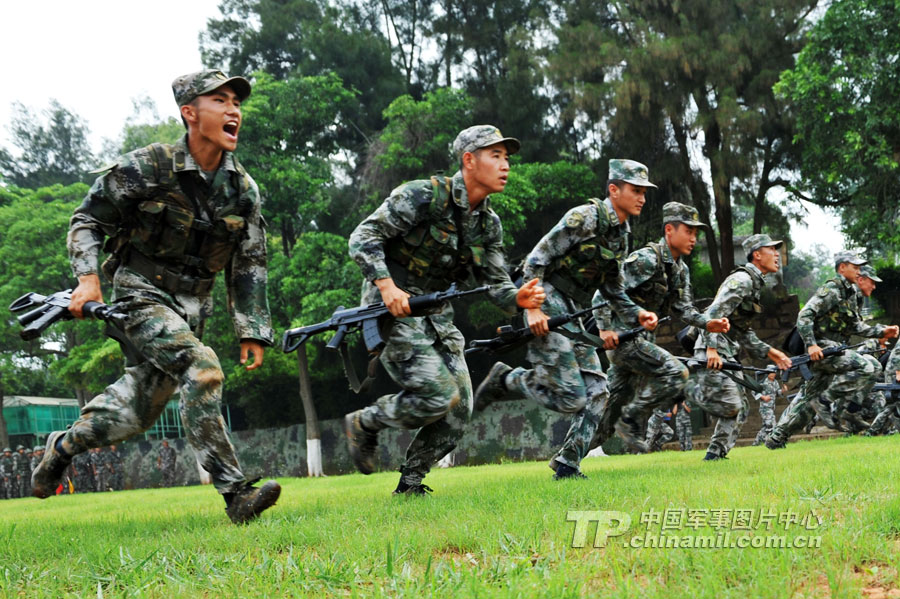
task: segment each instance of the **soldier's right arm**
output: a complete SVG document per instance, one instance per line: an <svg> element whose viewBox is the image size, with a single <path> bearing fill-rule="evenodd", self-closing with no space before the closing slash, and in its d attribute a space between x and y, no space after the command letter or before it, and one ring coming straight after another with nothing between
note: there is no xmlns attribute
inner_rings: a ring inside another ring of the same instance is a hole
<svg viewBox="0 0 900 599"><path fill-rule="evenodd" d="M596 218L593 207L587 204L570 209L552 229L541 238L526 258L523 269L523 276L526 281L537 277L543 285L547 268L556 260L565 255L568 250L577 244L594 236L596 225Z"/></svg>
<svg viewBox="0 0 900 599"><path fill-rule="evenodd" d="M707 319L729 318L737 307L751 291L752 285L749 274L739 271L728 276L719 288L715 298L704 314ZM719 333L710 333L700 328L700 334L706 347L714 349L719 348Z"/></svg>

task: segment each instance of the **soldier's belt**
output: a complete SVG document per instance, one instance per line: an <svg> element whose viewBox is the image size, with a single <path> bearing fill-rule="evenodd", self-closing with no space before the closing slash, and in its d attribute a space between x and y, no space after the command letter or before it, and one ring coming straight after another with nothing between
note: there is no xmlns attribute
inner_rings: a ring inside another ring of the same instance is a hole
<svg viewBox="0 0 900 599"><path fill-rule="evenodd" d="M553 273L547 278L547 282L562 293L580 305L591 305L593 298L593 294L580 288L579 286L569 279L557 273Z"/></svg>
<svg viewBox="0 0 900 599"><path fill-rule="evenodd" d="M131 247L122 265L130 268L148 279L153 285L171 294L180 293L195 295L208 295L213 288L215 276L206 278L187 275L176 271L171 268L157 262Z"/></svg>

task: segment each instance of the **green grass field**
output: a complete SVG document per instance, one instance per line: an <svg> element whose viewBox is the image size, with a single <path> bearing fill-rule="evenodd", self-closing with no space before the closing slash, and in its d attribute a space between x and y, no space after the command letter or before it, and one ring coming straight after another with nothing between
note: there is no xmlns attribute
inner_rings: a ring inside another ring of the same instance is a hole
<svg viewBox="0 0 900 599"><path fill-rule="evenodd" d="M515 463L434 471L427 481L436 491L427 499L390 496L397 474L280 480L284 487L280 503L250 525L235 528L226 518L221 500L210 486L0 501L0 597L459 597L875 597L900 597L900 516L898 437L801 442L775 453L764 448L737 448L727 461L703 463L701 451L588 459L583 466L590 480L554 482L545 463ZM566 521L570 511L623 511L632 522L626 530L618 515L600 528L609 538L605 547L594 547L597 522L582 521L583 547L572 547L576 521ZM659 536L693 548L646 548ZM724 544L771 545L727 548Z"/></svg>

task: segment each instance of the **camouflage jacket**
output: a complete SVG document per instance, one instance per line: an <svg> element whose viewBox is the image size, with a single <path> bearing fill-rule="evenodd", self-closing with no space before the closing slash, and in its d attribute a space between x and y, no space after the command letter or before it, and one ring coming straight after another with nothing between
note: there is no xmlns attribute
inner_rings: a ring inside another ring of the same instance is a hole
<svg viewBox="0 0 900 599"><path fill-rule="evenodd" d="M176 462L176 450L171 446L167 448L161 446L158 460L159 468L163 470L167 470L173 468Z"/></svg>
<svg viewBox="0 0 900 599"><path fill-rule="evenodd" d="M239 193L240 201L248 206L245 234L228 261L225 271L228 306L239 339L253 339L271 345L273 336L266 289L267 284L265 224L260 212L261 202L257 185L247 176L249 185L244 190L234 190L234 174L238 169L236 160L230 152L225 152L222 162L209 186L200 169L187 149L187 136L172 146L165 146L172 155L172 173L190 172L195 188L208 190L207 203L215 212L223 206L227 197ZM76 276L98 273L98 257L105 237L114 237L126 234L136 226L134 218L139 204L152 198L160 187L155 158L149 146L124 155L97 178L83 202L71 219L67 242L72 270ZM143 297L165 304L185 319L194 328L212 313L211 294L168 293L131 268L123 265L116 271L113 283L114 298Z"/></svg>
<svg viewBox="0 0 900 599"><path fill-rule="evenodd" d="M505 257L502 244L502 226L499 218L490 207L489 197L484 199L474 210L470 210L466 187L461 173L457 172L451 179L450 200L456 205L438 217L432 212L433 186L430 180L411 181L396 188L379 207L356 227L349 239L349 253L359 266L365 278L362 293L362 304L381 302L381 294L373 283L376 279L393 278L386 259L386 245L393 240L406 236L414 229L427 227L432 232L456 231L457 233L443 236L442 242L464 249L472 238L479 238L478 242L484 253L477 258L480 264L468 270L466 279L456 281L461 289L481 285L490 285L488 296L492 302L508 313L515 313L517 290L505 268ZM442 339L453 330L453 306L448 301L437 313L423 317L432 323ZM414 284L395 281L398 286L413 294L428 293L439 289L425 289ZM460 226L459 232L455 221L458 217ZM425 264L426 275L429 265Z"/></svg>
<svg viewBox="0 0 900 599"><path fill-rule="evenodd" d="M710 319L729 318L731 330L727 334L711 333L701 329L695 349L716 348L723 357L736 359L742 346L754 358L764 358L772 347L759 339L751 327L753 316L761 311L758 302L764 283L763 274L753 263L747 263L744 267L738 268L723 281L712 304L705 310L704 317Z"/></svg>
<svg viewBox="0 0 900 599"><path fill-rule="evenodd" d="M758 401L762 401L760 397L767 395L771 397L771 401L774 401L781 393L781 383L777 380L771 381L766 378L760 385L763 392L754 394L754 396Z"/></svg>
<svg viewBox="0 0 900 599"><path fill-rule="evenodd" d="M13 476L15 472L14 468L13 457L4 457L0 456L0 478L9 478Z"/></svg>
<svg viewBox="0 0 900 599"><path fill-rule="evenodd" d="M797 329L806 346L817 345L824 346L849 342L851 335L874 338L884 336L885 325L868 325L860 318L857 286L841 276L826 282L805 305L799 313L797 321Z"/></svg>
<svg viewBox="0 0 900 599"><path fill-rule="evenodd" d="M694 305L689 270L681 258L674 259L665 239L661 239L658 243L648 245L631 253L623 264L624 288L631 299L645 309L656 313L661 317L670 313L687 323L703 329L708 321ZM595 313L602 328L620 331L635 326L634 322L624 322L618 314L612 315L608 309L601 309ZM595 296L595 305L599 298Z"/></svg>
<svg viewBox="0 0 900 599"><path fill-rule="evenodd" d="M14 455L15 463L16 473L23 476L28 475L30 471L29 470L30 462L31 460L27 453L18 453L18 452Z"/></svg>
<svg viewBox="0 0 900 599"><path fill-rule="evenodd" d="M619 250L614 256L604 255L598 251L594 254L594 268L606 271L597 288L603 298L624 322L636 323L640 307L626 294L621 273L621 261L627 252L627 236L630 230L627 220L620 222L608 197L600 205L606 212L602 219L595 204L589 203L573 208L539 241L526 258L524 264L524 279L538 278L543 283L552 276L557 266L569 255L579 252L584 241L600 238L610 246ZM575 301L574 308L586 308L585 302Z"/></svg>
<svg viewBox="0 0 900 599"><path fill-rule="evenodd" d="M885 377L885 382L896 382L896 374L900 369L900 343L898 343L890 353L884 369Z"/></svg>

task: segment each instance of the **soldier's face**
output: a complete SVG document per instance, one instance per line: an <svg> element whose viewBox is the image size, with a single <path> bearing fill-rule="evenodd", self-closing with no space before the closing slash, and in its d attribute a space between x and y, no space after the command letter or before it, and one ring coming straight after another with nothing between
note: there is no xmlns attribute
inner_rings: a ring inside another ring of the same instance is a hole
<svg viewBox="0 0 900 599"><path fill-rule="evenodd" d="M838 265L837 272L849 281L855 283L859 277L860 266L849 262L845 262Z"/></svg>
<svg viewBox="0 0 900 599"><path fill-rule="evenodd" d="M509 156L505 144L499 143L480 149L473 153L466 153L463 157L463 167L468 169L474 182L485 189L490 193L498 193L503 191L507 183L509 171Z"/></svg>
<svg viewBox="0 0 900 599"><path fill-rule="evenodd" d="M646 200L645 196L647 188L643 186L637 186L630 183L623 183L622 188L612 183L609 187L609 197L614 207L617 211L623 211L629 216L635 216L639 215Z"/></svg>
<svg viewBox="0 0 900 599"><path fill-rule="evenodd" d="M754 253L759 255L759 259L757 265L764 274L773 273L778 271L780 262L780 254L776 248L772 246L766 246L755 251Z"/></svg>
<svg viewBox="0 0 900 599"><path fill-rule="evenodd" d="M182 107L182 114L189 124L193 126L193 135L197 136L204 142L209 143L224 151L234 151L237 146L239 130L242 122L241 101L229 85L225 85L210 93L197 97L192 103Z"/></svg>
<svg viewBox="0 0 900 599"><path fill-rule="evenodd" d="M867 277L863 276L857 276L857 284L861 291L865 297L870 297L876 288L875 282L871 279Z"/></svg>
<svg viewBox="0 0 900 599"><path fill-rule="evenodd" d="M697 231L696 227L680 223L666 225L668 244L676 256L675 257L690 255L695 247L697 238Z"/></svg>

